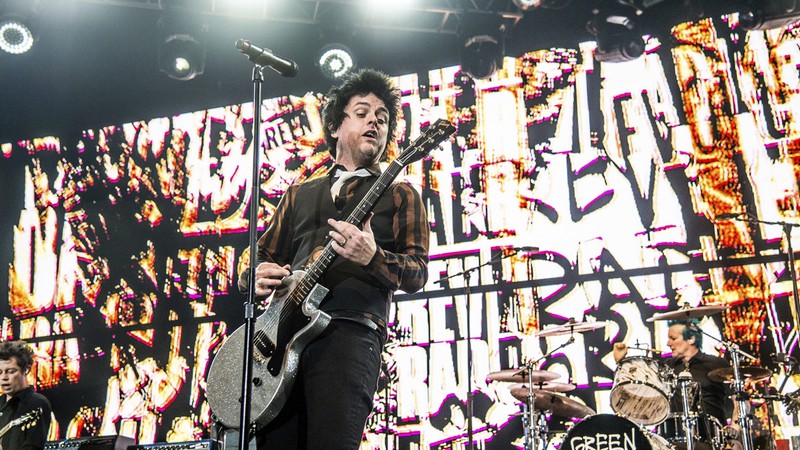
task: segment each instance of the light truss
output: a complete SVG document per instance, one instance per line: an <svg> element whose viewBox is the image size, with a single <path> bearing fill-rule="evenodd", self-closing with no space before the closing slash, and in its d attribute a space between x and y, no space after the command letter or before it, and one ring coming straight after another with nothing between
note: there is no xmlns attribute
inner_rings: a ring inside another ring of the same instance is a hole
<svg viewBox="0 0 800 450"><path fill-rule="evenodd" d="M115 7L134 8L156 10L172 10L188 12L204 15L264 21L314 25L320 24L327 15L344 11L352 21L352 25L357 27L415 32L445 34L456 34L461 15L468 14L496 15L502 19L506 28L510 29L522 19L523 13L508 0L421 0L419 4L402 7L411 14L398 14L384 15L375 13L377 8L371 8L361 0L252 0L246 12L239 7L230 6L233 2L222 0L72 0L78 3L100 4Z"/></svg>

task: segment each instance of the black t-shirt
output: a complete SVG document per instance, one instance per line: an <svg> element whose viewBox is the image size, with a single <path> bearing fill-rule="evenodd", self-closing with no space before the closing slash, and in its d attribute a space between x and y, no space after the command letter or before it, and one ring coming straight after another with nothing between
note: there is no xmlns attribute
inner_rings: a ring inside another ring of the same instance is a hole
<svg viewBox="0 0 800 450"><path fill-rule="evenodd" d="M18 392L9 400L6 395L0 395L0 430L16 419L26 416L26 420L9 428L0 440L4 450L42 450L46 442L51 419L51 406L46 397L34 391L31 386ZM34 413L27 416L28 413Z"/></svg>
<svg viewBox="0 0 800 450"><path fill-rule="evenodd" d="M732 404L728 399L729 390L724 383L713 381L708 377L708 372L719 368L730 367L728 361L722 358L698 352L689 360L688 368L693 380L699 385L700 405L703 413L712 415L718 419L721 425L725 425L732 412ZM677 413L682 412L681 392L678 384L676 383L671 402L672 412ZM666 360L667 366L671 368L676 375L683 371L685 366L684 362L681 358L673 357Z"/></svg>

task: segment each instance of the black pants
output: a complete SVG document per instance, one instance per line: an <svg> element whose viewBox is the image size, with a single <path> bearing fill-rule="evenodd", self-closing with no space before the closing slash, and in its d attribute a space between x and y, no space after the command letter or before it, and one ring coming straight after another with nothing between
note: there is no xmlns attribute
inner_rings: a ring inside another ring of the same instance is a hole
<svg viewBox="0 0 800 450"><path fill-rule="evenodd" d="M273 421L257 433L258 450L281 450L292 449L325 450L332 449L353 450L358 449L367 419L372 410L374 396L381 369L381 355L384 339L383 331L370 329L363 325L346 320L334 319L321 335L307 346L302 353L296 382L284 408Z"/></svg>

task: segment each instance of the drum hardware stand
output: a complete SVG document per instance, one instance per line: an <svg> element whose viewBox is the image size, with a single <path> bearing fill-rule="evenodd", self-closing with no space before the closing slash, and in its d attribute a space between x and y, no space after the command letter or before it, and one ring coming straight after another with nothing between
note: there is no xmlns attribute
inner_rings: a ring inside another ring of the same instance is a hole
<svg viewBox="0 0 800 450"><path fill-rule="evenodd" d="M686 326L698 331L723 345L731 356L734 376L733 379L733 391L735 396L735 400L739 407L739 423L741 430L741 435L743 450L754 450L751 429L751 416L748 412L748 395L744 389L744 381L740 372L740 355L753 360L757 360L757 358L741 350L737 344L721 340L703 331L697 326L693 324L687 324Z"/></svg>
<svg viewBox="0 0 800 450"><path fill-rule="evenodd" d="M575 342L574 332L571 332L568 340L564 343L546 353L536 360L531 360L524 365L527 372L529 389L527 402L524 406L523 427L524 427L525 439L524 450L533 450L540 445L542 450L546 450L547 442L546 435L549 431L546 421L544 419L544 414L541 414L534 408L535 400L532 374L535 366L556 352ZM533 423L533 436L531 436L529 425ZM574 322L574 318L569 320ZM542 424L538 424L541 420Z"/></svg>
<svg viewBox="0 0 800 450"><path fill-rule="evenodd" d="M467 349L467 432L468 441L467 449L470 450L474 449L473 432L473 413L472 356L471 345L472 339L470 327L471 311L471 273L481 268L498 262L507 256L512 256L522 251L533 251L532 247L521 247L512 250L508 255L499 254L484 263L478 265L440 279L434 283L436 283L443 287L446 281L459 276L463 277L465 285L464 290L466 298L466 325L465 329Z"/></svg>
<svg viewBox="0 0 800 450"><path fill-rule="evenodd" d="M775 425L773 420L775 416L774 409L772 402L775 401L783 401L787 397L781 394L776 394L770 393L770 386L765 383L764 388L765 393L761 395L751 395L749 399L759 400L763 400L766 405L767 409L768 428L770 436L768 440L769 450L776 450L774 429Z"/></svg>
<svg viewBox="0 0 800 450"><path fill-rule="evenodd" d="M678 374L677 380L680 388L682 403L682 424L684 431L684 435L686 439L686 450L694 450L694 432L697 421L697 416L690 411L689 404L688 386L692 381L692 376L686 367L683 371Z"/></svg>
<svg viewBox="0 0 800 450"><path fill-rule="evenodd" d="M531 394L533 390L529 389L528 399L523 406L523 419L524 441L523 448L526 450L545 450L547 442L545 437L549 430L546 422L544 413L535 409Z"/></svg>

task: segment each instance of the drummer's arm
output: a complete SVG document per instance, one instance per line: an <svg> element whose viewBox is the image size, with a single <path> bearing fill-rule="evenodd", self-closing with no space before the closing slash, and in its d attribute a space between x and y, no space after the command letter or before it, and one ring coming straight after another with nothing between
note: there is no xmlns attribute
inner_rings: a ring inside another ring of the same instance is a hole
<svg viewBox="0 0 800 450"><path fill-rule="evenodd" d="M613 355L616 362L618 362L624 358L627 354L628 349L627 345L623 342L618 342L613 344Z"/></svg>
<svg viewBox="0 0 800 450"><path fill-rule="evenodd" d="M733 405L733 410L730 425L723 427L726 437L734 439L738 439L741 431L741 428L739 422L740 414L740 410L738 402L734 400Z"/></svg>

